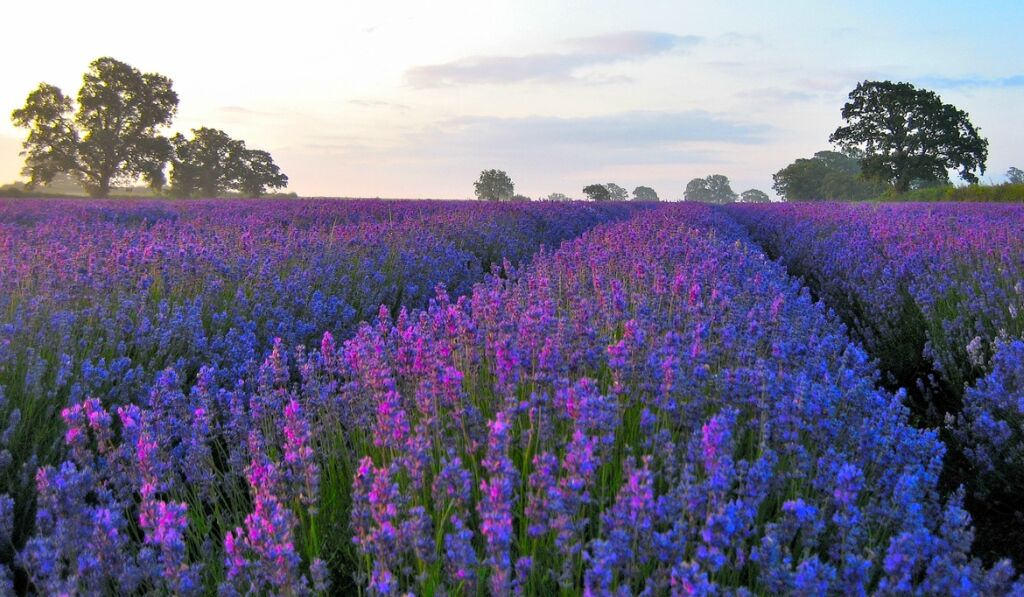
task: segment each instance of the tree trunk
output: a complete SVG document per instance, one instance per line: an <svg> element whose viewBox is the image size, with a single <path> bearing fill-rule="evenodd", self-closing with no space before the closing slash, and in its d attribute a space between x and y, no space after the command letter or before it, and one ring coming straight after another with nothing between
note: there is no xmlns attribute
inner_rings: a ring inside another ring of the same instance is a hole
<svg viewBox="0 0 1024 597"><path fill-rule="evenodd" d="M903 175L898 177L894 184L894 189L897 195L902 195L908 191L910 182L907 176Z"/></svg>
<svg viewBox="0 0 1024 597"><path fill-rule="evenodd" d="M110 188L110 177L104 177L99 181L97 185L90 190L90 196L94 198L109 198Z"/></svg>

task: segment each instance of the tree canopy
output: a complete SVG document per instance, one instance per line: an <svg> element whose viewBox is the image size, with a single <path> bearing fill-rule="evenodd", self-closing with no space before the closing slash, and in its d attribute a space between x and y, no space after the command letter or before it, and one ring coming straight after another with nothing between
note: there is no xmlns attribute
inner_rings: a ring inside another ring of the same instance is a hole
<svg viewBox="0 0 1024 597"><path fill-rule="evenodd" d="M684 192L684 200L689 201L695 201L721 204L735 202L736 194L731 188L729 180L725 175L714 174L704 178L695 178L688 183Z"/></svg>
<svg viewBox="0 0 1024 597"><path fill-rule="evenodd" d="M938 95L931 91L917 88L911 84L886 81L865 81L855 86L841 112L845 123L833 132L829 140L844 149L857 149L865 152L860 166L865 177L886 182L900 195L913 187L915 181L948 183L948 169L957 170L962 179L971 183L979 181L975 171L984 174L988 143L970 121L967 113L951 105L943 103Z"/></svg>
<svg viewBox="0 0 1024 597"><path fill-rule="evenodd" d="M193 139L186 139L180 132L171 139L174 150L171 158L170 193L180 197L192 197L198 195L205 197L219 197L226 191L232 191L251 197L258 197L266 193L267 188L285 188L289 178L282 173L267 151L247 149L243 141L234 139L221 130L203 127L192 131Z"/></svg>
<svg viewBox="0 0 1024 597"><path fill-rule="evenodd" d="M739 201L745 203L767 203L771 202L770 197L764 192L758 189L749 189L741 193L739 197Z"/></svg>
<svg viewBox="0 0 1024 597"><path fill-rule="evenodd" d="M819 151L811 158L800 158L773 175L773 189L787 201L830 200L861 200L877 197L885 192L886 185L880 182L866 180L861 174L861 155L854 151L849 154L832 151Z"/></svg>
<svg viewBox="0 0 1024 597"><path fill-rule="evenodd" d="M641 201L656 202L660 200L654 189L646 186L637 186L633 192L633 201Z"/></svg>
<svg viewBox="0 0 1024 597"><path fill-rule="evenodd" d="M259 197L265 194L268 189L276 189L285 188L288 183L288 178L274 162L271 156L267 151L256 149L245 149L243 144L243 150L236 165L237 170L234 181L237 191L248 197Z"/></svg>
<svg viewBox="0 0 1024 597"><path fill-rule="evenodd" d="M593 201L607 201L611 199L611 195L608 189L605 185L597 184L591 184L582 189L583 193L588 196L589 199Z"/></svg>
<svg viewBox="0 0 1024 597"><path fill-rule="evenodd" d="M30 186L48 183L60 172L72 173L92 197L108 197L112 185L133 182L141 176L154 188L160 188L165 182L163 170L171 152L170 141L159 134L159 130L170 125L178 107L178 97L169 78L155 73L142 73L134 67L109 57L103 57L91 62L75 103L55 86L43 82L27 97L25 105L12 113L12 120L16 126L30 130L23 145L26 162L24 172L29 178Z"/></svg>
<svg viewBox="0 0 1024 597"><path fill-rule="evenodd" d="M608 191L610 200L615 201L625 201L628 197L628 191L624 188L614 183L606 183L605 187Z"/></svg>
<svg viewBox="0 0 1024 597"><path fill-rule="evenodd" d="M1010 167L1007 171L1006 175L1007 181L1011 184L1024 184L1024 171L1018 168L1014 167Z"/></svg>
<svg viewBox="0 0 1024 597"><path fill-rule="evenodd" d="M550 201L568 201L571 199L564 194L555 192L548 195L547 200Z"/></svg>
<svg viewBox="0 0 1024 597"><path fill-rule="evenodd" d="M511 200L514 194L514 185L507 173L501 170L493 169L482 171L478 179L474 184L474 188L477 198L481 200L498 201L507 201Z"/></svg>
<svg viewBox="0 0 1024 597"><path fill-rule="evenodd" d="M203 127L192 131L193 135L192 140L179 133L170 139L174 150L171 158L170 189L175 196L187 198L199 195L209 198L216 197L232 186L235 175L235 162L239 159L244 147L242 142L231 138L221 130Z"/></svg>

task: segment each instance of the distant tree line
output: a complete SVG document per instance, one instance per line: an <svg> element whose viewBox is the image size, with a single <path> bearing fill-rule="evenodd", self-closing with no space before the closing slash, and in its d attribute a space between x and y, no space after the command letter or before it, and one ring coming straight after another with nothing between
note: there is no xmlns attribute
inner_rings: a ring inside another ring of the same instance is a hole
<svg viewBox="0 0 1024 597"><path fill-rule="evenodd" d="M909 192L950 185L949 172L954 170L962 180L975 185L985 170L989 145L964 111L943 102L936 93L910 84L885 81L864 81L855 86L841 112L843 123L828 138L837 149L820 151L808 158L799 158L774 174L772 187L783 200L797 201L820 200L864 200L889 194L901 196ZM760 189L750 189L738 194L732 189L728 177L712 173L708 177L691 179L684 189L684 200L723 204L734 202L770 202L770 197ZM513 195L512 182L504 172L492 170L483 172L477 184L477 197L495 200L509 200ZM592 201L623 201L629 199L626 189L614 183L595 183L582 188L583 194ZM637 186L632 198L637 201L658 201L657 193L649 187ZM1006 175L1009 184L1024 184L1024 171L1012 166ZM565 195L553 194L551 200L565 200Z"/></svg>
<svg viewBox="0 0 1024 597"><path fill-rule="evenodd" d="M93 197L108 197L113 187L133 184L141 178L155 191L162 191L167 183L165 168L170 163L170 193L179 197L218 196L228 190L256 197L265 194L267 190L284 188L289 181L266 151L246 148L244 141L231 139L224 131L205 127L193 130L191 140L178 133L169 139L159 132L170 126L177 111L179 100L169 77L154 73L143 73L129 65L109 57L103 57L91 62L75 101L55 86L43 82L29 94L24 105L11 114L15 126L27 129L29 134L23 145L25 160L24 174L29 177L28 187L50 183L59 174L70 174Z"/></svg>
<svg viewBox="0 0 1024 597"><path fill-rule="evenodd" d="M687 185L684 192L684 200L710 203L723 204L736 202L761 203L766 203L771 201L770 197L764 192L758 189L749 189L738 194L733 191L728 177L720 174L713 174L703 178L694 178Z"/></svg>
<svg viewBox="0 0 1024 597"><path fill-rule="evenodd" d="M483 170L474 184L474 192L478 199L489 201L530 201L529 197L515 193L515 187L511 178L505 171L496 169ZM623 187L615 183L591 184L582 189L583 194L591 201L625 201L630 200L628 191ZM658 195L653 188L645 186L637 186L633 191L632 201L659 201ZM552 201L570 201L569 197L562 193L551 193L545 200Z"/></svg>
<svg viewBox="0 0 1024 597"><path fill-rule="evenodd" d="M738 195L732 191L728 178L723 175L714 174L704 178L693 179L688 185L684 193L684 200L717 203L728 203L736 201L749 202L770 202L770 197L765 193L757 189L750 189ZM474 184L475 193L478 199L492 201L506 201L529 200L529 198L515 193L513 181L505 171L494 169L482 171L478 179ZM661 200L653 188L641 185L634 188L631 198L627 189L615 183L596 183L585 186L582 191L588 200L600 202L609 201L622 201L657 202ZM569 197L562 193L551 193L546 199L550 201L569 201Z"/></svg>

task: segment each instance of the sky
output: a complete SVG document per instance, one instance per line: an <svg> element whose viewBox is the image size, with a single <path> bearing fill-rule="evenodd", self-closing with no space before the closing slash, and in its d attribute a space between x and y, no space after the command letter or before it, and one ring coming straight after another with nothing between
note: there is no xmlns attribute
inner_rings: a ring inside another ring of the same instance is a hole
<svg viewBox="0 0 1024 597"><path fill-rule="evenodd" d="M270 153L290 179L289 190L305 196L469 198L481 169L507 170L520 193L537 198L557 191L576 198L587 184L614 182L630 190L639 185L653 187L663 199L679 199L688 180L718 172L729 177L736 192L755 187L771 193L772 174L796 159L829 148L827 137L841 123L840 111L848 93L861 80L889 79L925 86L968 113L990 143L986 181L1000 182L1008 166L1024 167L1024 2L919 0L887 1L611 1L516 0L331 2L296 0L285 2L91 0L7 3L0 52L4 57L0 107L8 116L42 80L75 95L90 61L105 55L172 78L181 103L171 133L209 125ZM22 131L0 118L0 184L20 179Z"/></svg>

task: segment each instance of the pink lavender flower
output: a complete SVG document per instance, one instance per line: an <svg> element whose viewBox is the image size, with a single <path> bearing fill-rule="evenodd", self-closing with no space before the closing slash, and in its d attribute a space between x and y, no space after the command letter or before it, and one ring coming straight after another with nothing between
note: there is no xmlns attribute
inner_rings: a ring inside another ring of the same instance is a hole
<svg viewBox="0 0 1024 597"><path fill-rule="evenodd" d="M280 480L279 472L273 464L267 461L253 460L247 475L253 500L253 511L246 516L244 525L226 533L224 538L225 564L227 572L226 589L236 589L243 592L272 592L282 587L291 587L293 591L302 592L308 588L308 580L300 570L301 559L294 545L293 530L297 523L294 514L279 501L275 494Z"/></svg>
<svg viewBox="0 0 1024 597"><path fill-rule="evenodd" d="M410 431L410 426L402 402L401 395L395 391L387 391L380 398L376 408L376 420L374 426L374 444L378 447L389 447L399 450L404 446Z"/></svg>
<svg viewBox="0 0 1024 597"><path fill-rule="evenodd" d="M177 594L198 594L202 588L199 582L199 566L187 564L187 548L185 540L185 533L187 526L187 505L182 503L171 503L160 500L154 500L150 490L144 489L143 500L139 507L139 524L145 534L144 544L152 547L156 550L150 571L154 577L153 582L168 591ZM140 561L147 562L151 558L144 552L140 556Z"/></svg>
<svg viewBox="0 0 1024 597"><path fill-rule="evenodd" d="M65 441L79 465L87 466L92 463L92 459L96 453L102 454L110 450L113 437L113 432L111 427L112 419L110 415L102 406L99 400L94 398L89 398L81 403L73 405L62 410L61 415L67 428L65 435Z"/></svg>

